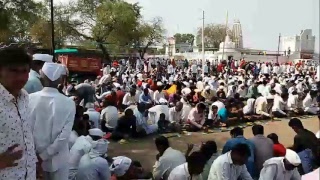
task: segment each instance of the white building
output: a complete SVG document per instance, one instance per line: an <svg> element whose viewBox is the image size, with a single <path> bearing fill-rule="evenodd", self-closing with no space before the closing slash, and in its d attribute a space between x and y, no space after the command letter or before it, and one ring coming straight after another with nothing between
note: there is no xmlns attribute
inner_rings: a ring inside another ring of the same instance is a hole
<svg viewBox="0 0 320 180"><path fill-rule="evenodd" d="M312 33L312 30L310 29L306 29L301 31L300 35L291 36L283 37L281 39L281 51L286 55L294 56L297 58L307 59L312 58L313 55L315 50L315 37ZM304 57L304 56L308 56L309 57Z"/></svg>

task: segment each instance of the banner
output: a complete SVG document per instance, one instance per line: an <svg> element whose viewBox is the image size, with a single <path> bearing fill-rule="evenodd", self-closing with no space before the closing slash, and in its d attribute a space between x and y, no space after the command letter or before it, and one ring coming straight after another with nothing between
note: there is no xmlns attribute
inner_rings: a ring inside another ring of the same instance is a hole
<svg viewBox="0 0 320 180"><path fill-rule="evenodd" d="M61 55L60 57L59 55L59 60L60 60L62 64L66 65L69 71L82 72L99 72L102 67L101 62L101 60L96 58L85 58L77 57L71 56L73 57L65 56Z"/></svg>

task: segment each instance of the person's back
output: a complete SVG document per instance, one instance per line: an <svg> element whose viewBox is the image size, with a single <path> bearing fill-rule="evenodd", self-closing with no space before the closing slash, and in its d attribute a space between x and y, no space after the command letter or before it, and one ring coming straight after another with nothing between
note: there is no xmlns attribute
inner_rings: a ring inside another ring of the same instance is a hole
<svg viewBox="0 0 320 180"><path fill-rule="evenodd" d="M164 179L168 178L168 177L173 169L182 164L186 162L186 157L185 159L184 153L183 155L180 151L170 148L169 148L165 151L164 155L159 158L159 163L164 164L162 165L167 165L169 166L164 168L168 168L164 175L163 176Z"/></svg>
<svg viewBox="0 0 320 180"><path fill-rule="evenodd" d="M258 173L262 169L263 165L264 162L269 159L273 157L273 143L271 139L267 138L262 135L256 135L256 136L250 139L250 141L254 144L255 150L254 149L255 157L255 163L257 171Z"/></svg>
<svg viewBox="0 0 320 180"><path fill-rule="evenodd" d="M34 141L36 148L37 153L40 153L44 157L47 152L49 159L43 162L46 165L43 165L45 171L46 170L51 171L66 164L67 164L69 151L68 144L68 138L70 135L76 111L75 108L75 104L72 100L60 93L57 89L53 88L46 87L40 91L29 95L29 102L30 118L32 121L30 124L33 131ZM51 146L57 139L61 141L55 146ZM66 136L65 141L67 142L64 144L61 136L61 134ZM59 148L55 147L59 144Z"/></svg>
<svg viewBox="0 0 320 180"><path fill-rule="evenodd" d="M69 163L69 169L77 169L78 166L81 158L84 154L89 152L92 147L91 141L92 143L92 138L89 136L80 136L76 141L75 143L70 150Z"/></svg>
<svg viewBox="0 0 320 180"><path fill-rule="evenodd" d="M111 179L111 174L109 169L109 165L106 159L99 157L91 158L89 154L87 154L83 156L80 161L79 166L76 177L77 180L107 180Z"/></svg>
<svg viewBox="0 0 320 180"><path fill-rule="evenodd" d="M118 119L119 119L118 114L118 109L114 106L108 105L110 106L108 106L102 110L101 115L101 119L104 120L105 120L106 124L105 123L106 127L107 127L112 129L116 127Z"/></svg>

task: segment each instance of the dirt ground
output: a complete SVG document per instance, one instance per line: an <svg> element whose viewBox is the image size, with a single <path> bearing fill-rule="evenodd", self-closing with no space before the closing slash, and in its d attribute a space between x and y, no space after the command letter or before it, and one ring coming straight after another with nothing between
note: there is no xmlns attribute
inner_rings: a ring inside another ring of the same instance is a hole
<svg viewBox="0 0 320 180"><path fill-rule="evenodd" d="M150 137L136 141L131 141L125 144L120 144L112 141L109 145L108 154L111 156L118 156L120 155L127 156L134 160L140 161L146 170L152 170L152 166L154 165L157 152L154 143L154 138L157 136L150 136ZM226 141L230 138L229 130L228 132L223 132L207 134L197 133L193 133L190 135L181 135L181 137L175 137L169 138L170 144L173 148L181 150L184 153L187 148L187 143L191 143L195 144L195 150L197 150L202 142L210 140L216 141L219 150L221 150ZM265 135L272 133L276 133L279 137L279 141L286 146L292 145L295 133L288 125L288 120L281 121L269 122L264 124L265 130ZM316 133L319 129L319 122L317 116L311 118L305 119L301 119L306 129L308 129ZM253 135L250 127L246 127L244 131L246 138L251 138Z"/></svg>

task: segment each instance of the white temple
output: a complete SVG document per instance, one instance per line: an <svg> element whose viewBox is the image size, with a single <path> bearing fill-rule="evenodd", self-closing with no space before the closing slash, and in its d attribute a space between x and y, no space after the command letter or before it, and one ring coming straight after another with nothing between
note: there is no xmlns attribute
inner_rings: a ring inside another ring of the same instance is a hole
<svg viewBox="0 0 320 180"><path fill-rule="evenodd" d="M220 43L219 47L219 51L218 51L214 53L214 57L216 57L216 59L221 60L233 59L237 59L241 58L241 52L237 51L236 46L236 45L230 38L228 34L225 38L225 41Z"/></svg>

